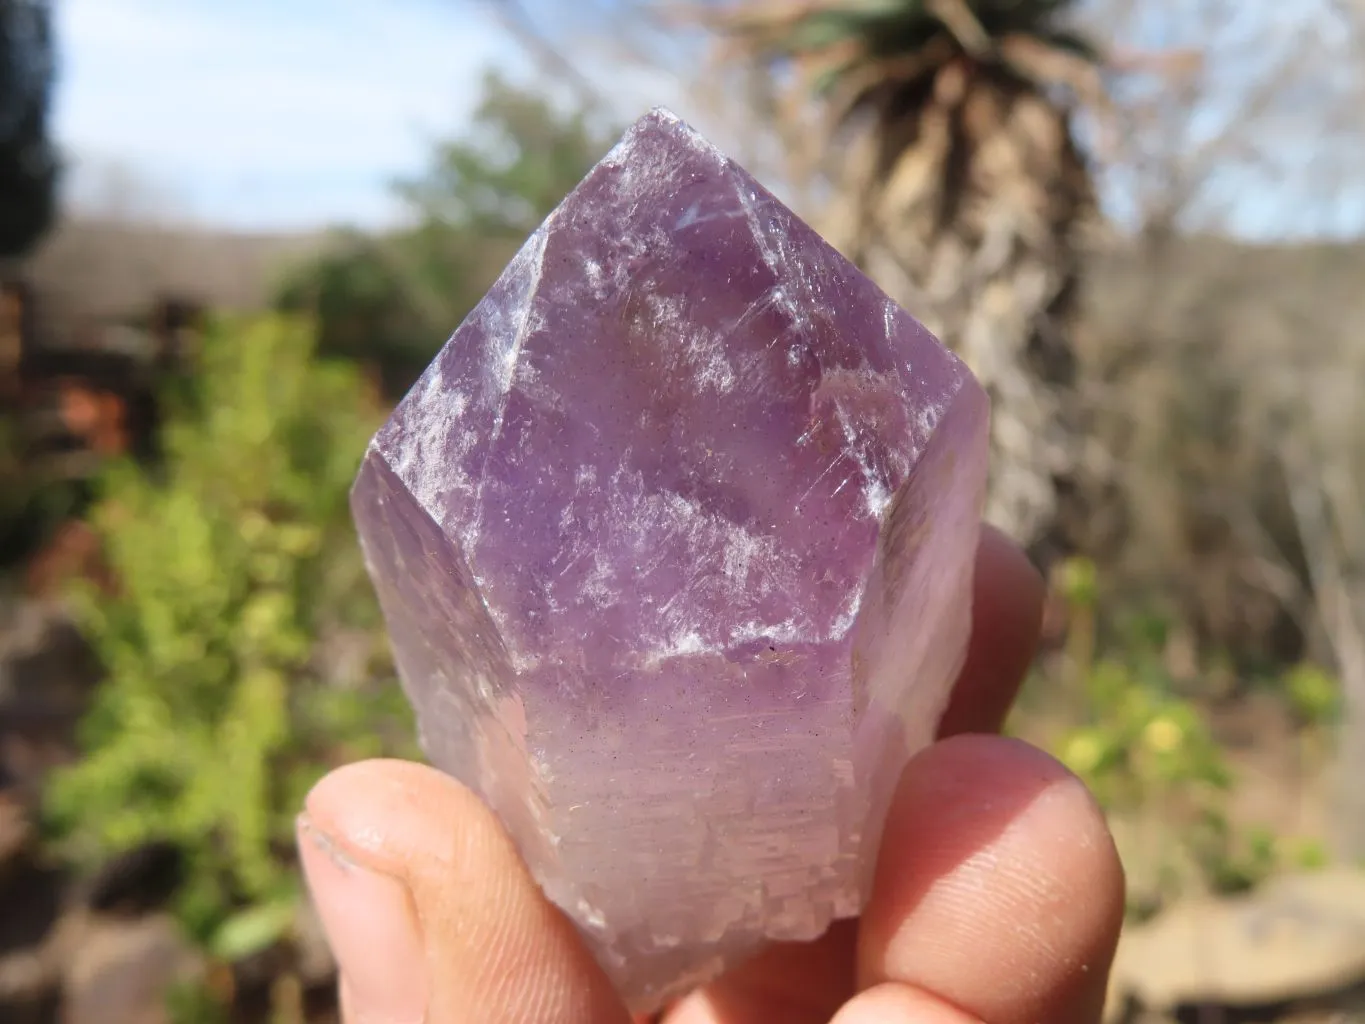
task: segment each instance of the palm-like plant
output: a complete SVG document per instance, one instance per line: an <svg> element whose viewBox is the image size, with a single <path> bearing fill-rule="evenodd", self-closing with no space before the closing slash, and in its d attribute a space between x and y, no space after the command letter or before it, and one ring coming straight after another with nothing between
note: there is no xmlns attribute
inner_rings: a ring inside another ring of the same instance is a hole
<svg viewBox="0 0 1365 1024"><path fill-rule="evenodd" d="M827 158L835 195L822 228L832 242L875 277L969 363L995 398L993 489L988 516L1025 541L1048 548L1068 534L1068 504L1077 492L1080 452L1075 360L1069 331L1082 263L1081 236L1097 207L1090 168L1073 130L1072 109L1081 102L1107 108L1099 52L1063 23L1073 0L756 0L707 19L748 57L772 65L794 88L792 96L818 95L826 126L813 136Z"/></svg>

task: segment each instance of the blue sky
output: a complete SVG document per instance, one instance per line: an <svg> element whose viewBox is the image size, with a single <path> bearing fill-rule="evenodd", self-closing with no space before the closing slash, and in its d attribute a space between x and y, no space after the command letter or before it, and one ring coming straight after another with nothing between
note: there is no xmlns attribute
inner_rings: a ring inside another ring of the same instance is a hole
<svg viewBox="0 0 1365 1024"><path fill-rule="evenodd" d="M431 139L459 130L476 99L481 71L490 64L516 70L525 66L523 55L477 3L462 0L57 0L62 61L56 111L56 132L75 165L69 184L78 200L106 190L114 168L156 194L172 214L246 228L293 228L336 222L381 223L394 214L385 183L420 166Z"/></svg>
<svg viewBox="0 0 1365 1024"><path fill-rule="evenodd" d="M77 202L89 206L134 182L138 213L154 212L241 229L290 230L344 222L377 227L398 215L387 187L392 178L419 170L432 141L456 133L468 121L484 70L493 65L517 75L530 73L528 58L479 0L57 0L62 63L56 106L56 132L73 163L67 186ZM1365 222L1365 189L1349 188L1324 205L1321 186L1305 177L1233 173L1217 185L1218 197L1232 203L1231 222L1248 234L1354 232ZM575 60L620 103L623 119L663 102L708 131L707 119L677 82L575 47ZM1289 127L1273 147L1298 167L1323 143ZM576 21L582 9L528 0L528 7ZM1229 67L1243 80L1257 62L1231 53ZM1122 193L1110 189L1111 212L1122 214ZM603 12L613 0L574 0Z"/></svg>

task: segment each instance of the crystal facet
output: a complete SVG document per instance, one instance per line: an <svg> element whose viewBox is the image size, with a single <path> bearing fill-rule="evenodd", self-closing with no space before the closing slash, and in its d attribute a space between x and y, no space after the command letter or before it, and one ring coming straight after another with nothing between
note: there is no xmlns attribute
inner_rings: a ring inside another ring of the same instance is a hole
<svg viewBox="0 0 1365 1024"><path fill-rule="evenodd" d="M966 647L974 553L986 471L987 398L966 367L742 169L670 114L659 109L642 118L534 234L375 437L353 488L353 512L429 759L473 788L496 810L546 893L577 925L602 965L635 1009L647 1009L774 939L808 939L862 907L891 791L908 756L930 741Z"/></svg>

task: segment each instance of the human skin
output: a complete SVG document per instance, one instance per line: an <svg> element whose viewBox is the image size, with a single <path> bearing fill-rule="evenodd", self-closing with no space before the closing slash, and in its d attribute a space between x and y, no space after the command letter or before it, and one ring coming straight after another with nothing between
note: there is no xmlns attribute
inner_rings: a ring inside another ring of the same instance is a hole
<svg viewBox="0 0 1365 1024"><path fill-rule="evenodd" d="M660 1018L667 1024L958 1024L981 1020L994 1024L1094 1024L1099 1018L1123 911L1123 872L1101 812L1081 782L1047 754L998 733L1034 653L1043 599L1043 583L1018 548L987 527L977 554L972 644L935 744L909 762L893 800L868 907L859 920L840 922L816 942L775 944L742 966L675 1004ZM338 966L345 1024L629 1024L631 1019L564 916L543 897L491 810L459 783L426 765L377 759L349 765L330 773L310 792L298 828L302 863Z"/></svg>

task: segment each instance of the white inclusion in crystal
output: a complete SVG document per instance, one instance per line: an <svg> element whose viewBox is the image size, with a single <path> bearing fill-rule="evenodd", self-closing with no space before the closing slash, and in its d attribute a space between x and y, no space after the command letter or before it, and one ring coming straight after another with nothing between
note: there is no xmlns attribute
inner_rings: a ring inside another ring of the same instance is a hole
<svg viewBox="0 0 1365 1024"><path fill-rule="evenodd" d="M653 176L661 170L657 165L645 165L652 173L641 180L636 176L644 162L636 158L635 152L646 133L652 137L661 125L665 128L674 127L681 129L678 134L688 147L719 165L727 160L718 148L686 125L677 115L662 107L656 107L651 112L656 123L651 125L647 117L633 125L602 159L598 166L616 170L620 188L627 195L644 193L651 184L657 183Z"/></svg>
<svg viewBox="0 0 1365 1024"><path fill-rule="evenodd" d="M679 217L674 226L675 230L681 230L694 225L702 221L700 214L700 201L692 203L684 213Z"/></svg>
<svg viewBox="0 0 1365 1024"><path fill-rule="evenodd" d="M894 303L889 300L884 304L884 326L885 336L888 341L892 340L894 335L898 310Z"/></svg>
<svg viewBox="0 0 1365 1024"><path fill-rule="evenodd" d="M599 166L618 171L623 188L629 189L633 182L635 167L635 162L632 158L640 137L640 127L636 126L627 131L619 141L601 159Z"/></svg>
<svg viewBox="0 0 1365 1024"><path fill-rule="evenodd" d="M583 597L598 608L608 607L616 603L620 598L619 587L615 586L616 574L611 564L602 557L600 553L595 553L593 559L593 568L580 585L580 591Z"/></svg>
<svg viewBox="0 0 1365 1024"><path fill-rule="evenodd" d="M495 399L494 418L487 438L483 469L473 490L472 505L476 513L463 532L466 549L472 551L477 544L482 528L482 496L487 477L488 464L495 446L501 436L518 361L527 339L541 324L532 309L542 281L545 252L552 225L558 214L554 210L520 249L504 274L504 278L515 284L517 293L508 301L508 307L520 313L514 328L508 321L507 309L488 309L483 314L485 330L495 346L490 368L494 377ZM442 460L430 471L448 473L454 462Z"/></svg>
<svg viewBox="0 0 1365 1024"><path fill-rule="evenodd" d="M794 618L790 618L783 622L775 625L753 621L734 627L730 632L731 643L740 644L763 640L769 640L779 643L795 644L809 642L816 638L809 630L802 630Z"/></svg>
<svg viewBox="0 0 1365 1024"><path fill-rule="evenodd" d="M736 525L726 531L722 565L722 572L731 585L738 590L749 590L751 569L755 564L773 566L780 564L780 552L773 538L751 534L741 526Z"/></svg>
<svg viewBox="0 0 1365 1024"><path fill-rule="evenodd" d="M468 491L471 483L462 471L462 460L475 436L471 430L457 436L457 429L468 408L468 397L462 392L448 393L439 360L429 366L416 403L419 414L409 420L420 425L417 435L399 444L400 457L391 464L394 472L406 485L418 503L437 523L444 525L447 509L442 497L448 491Z"/></svg>
<svg viewBox="0 0 1365 1024"><path fill-rule="evenodd" d="M869 517L879 519L885 511L891 501L891 494L887 487L870 472L864 464L865 482L863 494Z"/></svg>
<svg viewBox="0 0 1365 1024"><path fill-rule="evenodd" d="M499 689L496 681L483 671L477 671L471 674L472 678L466 676L466 683L472 683L472 686L482 705L490 709L495 708L499 695Z"/></svg>
<svg viewBox="0 0 1365 1024"><path fill-rule="evenodd" d="M533 305L539 289L543 273L545 252L550 232L550 226L555 216L553 212L517 254L509 271L520 278L520 322L514 330L496 365L499 391L504 395L510 390L517 362L527 337L539 324L533 314ZM494 430L495 437L501 423L505 403L499 411Z"/></svg>
<svg viewBox="0 0 1365 1024"><path fill-rule="evenodd" d="M863 480L863 495L866 512L870 518L880 519L891 501L891 493L886 483L869 461L862 448L855 428L841 401L835 401L835 410L846 441L847 453L859 466Z"/></svg>
<svg viewBox="0 0 1365 1024"><path fill-rule="evenodd" d="M606 919L601 910L583 898L579 898L576 902L577 920L586 927L600 929L606 927Z"/></svg>
<svg viewBox="0 0 1365 1024"><path fill-rule="evenodd" d="M711 345L709 353L709 357L698 375L698 390L712 388L721 395L733 388L736 381L734 369L726 358L723 348L718 345ZM695 347L699 349L705 348L707 343L703 342ZM713 340L708 338L707 342Z"/></svg>
<svg viewBox="0 0 1365 1024"><path fill-rule="evenodd" d="M671 639L667 645L650 652L643 661L645 668L652 669L671 659L709 653L721 653L717 649L709 646L697 632L693 631Z"/></svg>
<svg viewBox="0 0 1365 1024"><path fill-rule="evenodd" d="M831 629L829 639L834 640L842 639L853 626L860 608L863 595L862 585L857 585L850 589L849 600L834 623Z"/></svg>
<svg viewBox="0 0 1365 1024"><path fill-rule="evenodd" d="M765 264L780 282L788 273L788 261L780 249L780 242L774 247L762 222L756 205L757 193L745 186L738 178L735 182L735 193L748 224L754 241ZM780 285L771 292L773 302L794 322L800 322L801 310Z"/></svg>
<svg viewBox="0 0 1365 1024"><path fill-rule="evenodd" d="M796 508L800 509L824 479L842 462L843 456L839 452L825 469L821 471L809 488L802 494L795 504ZM798 446L807 442L810 433L809 431L797 440Z"/></svg>
<svg viewBox="0 0 1365 1024"><path fill-rule="evenodd" d="M583 266L589 286L594 296L599 299L604 298L606 293L604 274L600 263L591 259L584 259Z"/></svg>
<svg viewBox="0 0 1365 1024"><path fill-rule="evenodd" d="M918 416L918 426L923 436L926 440L934 431L941 417L943 409L938 403L928 403L920 410Z"/></svg>

